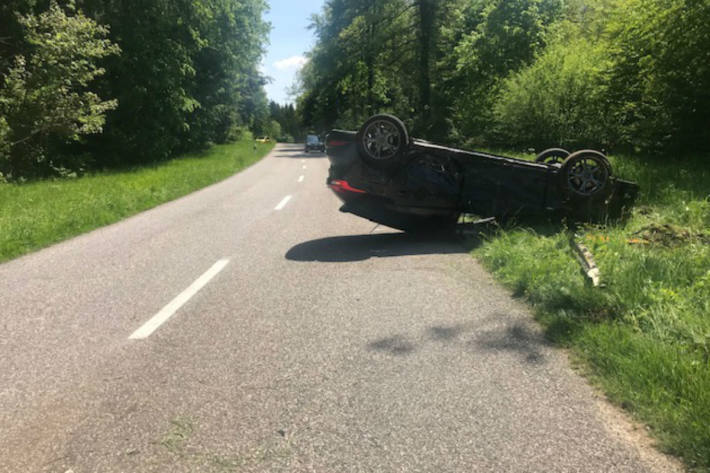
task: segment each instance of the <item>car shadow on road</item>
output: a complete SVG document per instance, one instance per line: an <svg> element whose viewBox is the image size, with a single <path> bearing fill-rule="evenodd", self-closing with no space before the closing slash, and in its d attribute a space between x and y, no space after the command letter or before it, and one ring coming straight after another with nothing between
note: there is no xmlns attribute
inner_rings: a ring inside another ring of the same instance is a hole
<svg viewBox="0 0 710 473"><path fill-rule="evenodd" d="M397 232L395 233L385 233L331 237L313 240L298 244L290 249L285 256L288 260L304 262L349 262L362 261L374 257L393 257L411 255L444 254L466 253L470 251L457 237L446 235L442 236L418 235Z"/></svg>

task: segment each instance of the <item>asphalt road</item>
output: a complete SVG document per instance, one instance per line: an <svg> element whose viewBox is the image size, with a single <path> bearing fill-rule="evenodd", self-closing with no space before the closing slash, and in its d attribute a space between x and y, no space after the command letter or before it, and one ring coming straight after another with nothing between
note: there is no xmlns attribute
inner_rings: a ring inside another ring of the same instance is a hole
<svg viewBox="0 0 710 473"><path fill-rule="evenodd" d="M340 203L325 186L328 163L323 155L303 155L299 146L278 146L268 158L230 179L137 216L0 266L0 472L243 472L672 472L676 465L644 446L643 436L610 409L571 368L564 352L546 345L526 308L492 280L456 240L412 237L337 211Z"/></svg>

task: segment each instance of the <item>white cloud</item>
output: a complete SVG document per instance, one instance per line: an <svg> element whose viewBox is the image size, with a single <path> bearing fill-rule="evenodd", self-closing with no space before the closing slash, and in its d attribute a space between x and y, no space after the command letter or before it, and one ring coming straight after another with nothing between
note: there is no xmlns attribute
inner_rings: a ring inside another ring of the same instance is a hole
<svg viewBox="0 0 710 473"><path fill-rule="evenodd" d="M274 62L274 67L279 70L295 69L299 69L305 65L309 60L309 59L301 55L297 55L284 59Z"/></svg>

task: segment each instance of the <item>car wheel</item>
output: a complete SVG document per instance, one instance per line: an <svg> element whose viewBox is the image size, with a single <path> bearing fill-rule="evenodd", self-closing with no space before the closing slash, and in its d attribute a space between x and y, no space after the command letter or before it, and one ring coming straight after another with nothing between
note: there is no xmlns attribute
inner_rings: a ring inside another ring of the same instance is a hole
<svg viewBox="0 0 710 473"><path fill-rule="evenodd" d="M548 164L560 164L571 154L567 150L559 148L550 148L538 154L535 160L536 162Z"/></svg>
<svg viewBox="0 0 710 473"><path fill-rule="evenodd" d="M403 154L409 143L409 139L406 128L402 121L392 115L380 114L369 118L358 132L357 139L358 147L364 160L374 165L389 165L397 162Z"/></svg>
<svg viewBox="0 0 710 473"><path fill-rule="evenodd" d="M562 188L577 197L590 197L598 194L604 191L608 185L611 175L611 167L607 158L601 152L590 150L583 150L574 153L567 157L562 164L561 169Z"/></svg>

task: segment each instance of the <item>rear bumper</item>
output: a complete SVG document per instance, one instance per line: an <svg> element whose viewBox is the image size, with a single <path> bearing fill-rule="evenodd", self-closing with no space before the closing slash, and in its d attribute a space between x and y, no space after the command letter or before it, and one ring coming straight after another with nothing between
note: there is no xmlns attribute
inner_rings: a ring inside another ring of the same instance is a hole
<svg viewBox="0 0 710 473"><path fill-rule="evenodd" d="M459 213L449 209L441 209L426 207L400 207L388 197L371 194L361 189L354 187L345 180L329 178L327 185L338 196L343 203L340 209L341 212L349 213L392 228L409 231L435 230L451 223L453 217L457 217Z"/></svg>

